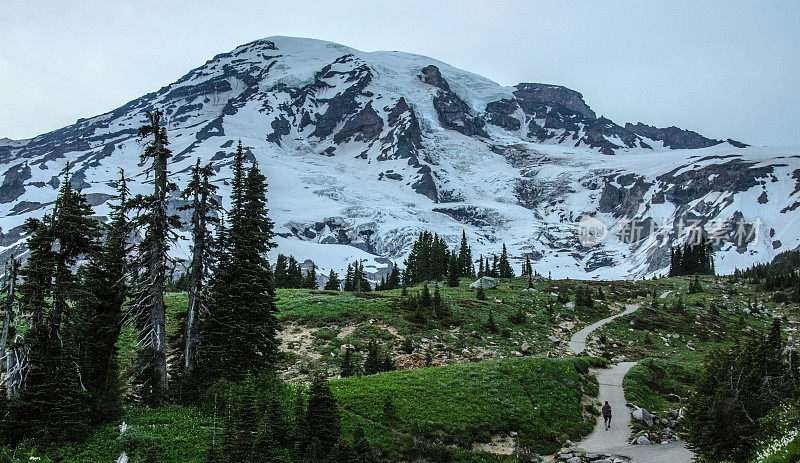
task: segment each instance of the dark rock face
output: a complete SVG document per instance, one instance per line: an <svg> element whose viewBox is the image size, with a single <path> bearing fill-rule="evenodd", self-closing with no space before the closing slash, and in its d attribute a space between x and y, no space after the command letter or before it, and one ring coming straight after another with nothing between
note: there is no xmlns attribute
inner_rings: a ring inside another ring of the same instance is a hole
<svg viewBox="0 0 800 463"><path fill-rule="evenodd" d="M520 101L520 105L523 109L535 107L541 104L549 106L560 106L576 113L580 114L589 119L595 119L596 115L584 101L581 93L562 86L537 83L521 83L516 86L517 90L514 92L514 96Z"/></svg>
<svg viewBox="0 0 800 463"><path fill-rule="evenodd" d="M17 165L10 168L5 172L3 182L0 186L0 203L3 204L13 202L25 193L24 182L32 177L31 170L27 163Z"/></svg>
<svg viewBox="0 0 800 463"><path fill-rule="evenodd" d="M473 111L460 97L450 90L449 85L436 66L430 65L422 69L423 74L419 77L425 83L439 88L439 92L433 100L433 104L438 116L440 124L445 128L457 131L468 136L474 136L489 137L484 130L484 120L474 115Z"/></svg>
<svg viewBox="0 0 800 463"><path fill-rule="evenodd" d="M614 155L614 150L622 147L608 140L606 137L615 137L620 139L623 143L624 147L631 148L635 147L640 140L635 134L623 128L607 118L602 117L587 125L585 130L586 134L583 141L590 146L599 149L603 154ZM650 147L645 144L644 147Z"/></svg>
<svg viewBox="0 0 800 463"><path fill-rule="evenodd" d="M357 141L371 141L377 138L381 133L383 129L383 121L372 107L371 101L366 106L355 115L348 119L342 129L334 135L334 143L339 144L343 142L352 140Z"/></svg>
<svg viewBox="0 0 800 463"><path fill-rule="evenodd" d="M437 87L442 90L446 92L450 92L450 88L448 83L442 76L440 71L437 66L430 65L422 68L422 76L419 78L425 83Z"/></svg>
<svg viewBox="0 0 800 463"><path fill-rule="evenodd" d="M670 202L680 205L687 204L696 199L700 198L713 191L728 191L734 193L745 191L759 184L758 179L767 177L775 170L772 165L755 167L756 162L749 162L738 159L733 159L726 162L717 163L694 169L685 169L679 174L675 174L680 168L657 177L658 181L668 186L665 190L666 197Z"/></svg>
<svg viewBox="0 0 800 463"><path fill-rule="evenodd" d="M438 201L438 191L429 166L423 164L418 171L419 175L418 179L412 186L414 191L427 197L433 201Z"/></svg>
<svg viewBox="0 0 800 463"><path fill-rule="evenodd" d="M327 65L317 73L314 85L316 89L325 87L330 85L324 80L340 76L354 83L343 92L329 99L317 100L318 103L329 103L326 112L317 118L315 129L312 135L319 138L325 138L331 134L339 123L359 110L359 104L356 99L372 80L372 74L368 66L364 64L348 71L334 71L332 65ZM339 64L351 62L355 59L350 55L346 55L337 59L333 64Z"/></svg>
<svg viewBox="0 0 800 463"><path fill-rule="evenodd" d="M516 86L513 99L504 99L487 104L486 117L489 123L513 132L522 128L522 122L514 115L519 108L532 119L527 128L527 137L539 142L552 141L559 143L571 143L577 146L582 144L597 149L604 154L613 155L617 149L638 147L652 148L642 141L640 136L606 118L597 118L595 114L584 101L580 93L561 86L541 84L523 83ZM616 140L622 141L620 145Z"/></svg>
<svg viewBox="0 0 800 463"><path fill-rule="evenodd" d="M599 212L613 213L614 217L633 217L638 209L643 199L644 194L648 191L653 184L645 181L643 177L637 176L633 174L628 174L616 178L617 182L620 186L616 186L612 184L613 177L607 178L600 197L599 204Z"/></svg>
<svg viewBox="0 0 800 463"><path fill-rule="evenodd" d="M383 146L381 156L378 160L391 159L404 159L415 157L418 151L422 146L422 142L421 131L418 120L414 111L407 103L405 99L401 97L395 106L388 111L387 120L388 125L391 129L382 140Z"/></svg>
<svg viewBox="0 0 800 463"><path fill-rule="evenodd" d="M489 103L486 108L489 123L506 129L510 131L518 131L521 127L521 122L516 118L512 116L517 110L519 106L515 100L508 99L504 99L499 101Z"/></svg>
<svg viewBox="0 0 800 463"><path fill-rule="evenodd" d="M483 128L483 120L478 117L473 116L470 108L459 97L452 93L443 93L434 98L433 103L438 115L440 124L446 128L457 131L468 136L477 136L488 137Z"/></svg>
<svg viewBox="0 0 800 463"><path fill-rule="evenodd" d="M432 211L441 213L447 215L461 223L479 227L492 226L498 226L506 223L501 214L496 211L474 206L460 206L458 207L451 207L433 208Z"/></svg>
<svg viewBox="0 0 800 463"><path fill-rule="evenodd" d="M722 143L722 141L707 138L693 131L681 129L677 127L673 126L665 128L659 128L647 125L640 122L634 125L630 123L625 123L625 129L629 131L646 137L655 140L659 140L664 142L664 146L673 149L693 149L709 147Z"/></svg>

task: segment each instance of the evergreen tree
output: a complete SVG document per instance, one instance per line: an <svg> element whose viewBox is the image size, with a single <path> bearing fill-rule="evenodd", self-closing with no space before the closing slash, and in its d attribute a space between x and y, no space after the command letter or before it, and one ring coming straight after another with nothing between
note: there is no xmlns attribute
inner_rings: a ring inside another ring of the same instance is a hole
<svg viewBox="0 0 800 463"><path fill-rule="evenodd" d="M303 288L310 289L317 289L318 287L316 271L316 266L312 263L311 268L307 271L305 276L303 280Z"/></svg>
<svg viewBox="0 0 800 463"><path fill-rule="evenodd" d="M187 378L193 376L197 363L197 348L199 341L199 323L200 313L207 311L208 306L209 292L206 284L214 262L213 236L209 227L218 224L217 214L222 208L214 198L217 186L211 184L210 179L213 175L213 170L211 164L201 167L199 157L192 171L192 179L184 193L184 197L192 200L191 206L186 206L180 209L192 208L192 216L191 220L193 241L192 252L192 261L189 269L188 296L188 303L183 342L183 373Z"/></svg>
<svg viewBox="0 0 800 463"><path fill-rule="evenodd" d="M491 333L497 333L499 330L497 325L493 316L493 313L490 309L489 314L489 316L487 320L486 327L487 331Z"/></svg>
<svg viewBox="0 0 800 463"><path fill-rule="evenodd" d="M577 289L575 297L575 305L582 307L590 308L594 307L594 302L591 291L588 287L583 287Z"/></svg>
<svg viewBox="0 0 800 463"><path fill-rule="evenodd" d="M477 276L478 278L482 278L485 274L485 270L483 257L482 254L479 258L479 267Z"/></svg>
<svg viewBox="0 0 800 463"><path fill-rule="evenodd" d="M498 259L496 255L493 255L493 259L489 276L494 278L498 278L499 274ZM487 259L487 267L488 265L488 257Z"/></svg>
<svg viewBox="0 0 800 463"><path fill-rule="evenodd" d="M350 292L354 291L354 271L352 265L348 263L344 284L344 291Z"/></svg>
<svg viewBox="0 0 800 463"><path fill-rule="evenodd" d="M68 168L56 201L52 217L46 214L44 220L28 219L23 229L30 235L27 243L29 251L28 263L22 272L23 282L20 288L24 311L31 314L31 326L24 338L29 350L29 367L22 390L19 407L15 412L16 432L19 437L37 437L49 442L82 439L88 431L89 417L89 400L81 387L76 345L75 316L67 301L75 300L79 290L78 280L72 270L79 256L84 255L92 250L99 232L97 222L91 219L92 211L84 195L72 189Z"/></svg>
<svg viewBox="0 0 800 463"><path fill-rule="evenodd" d="M327 382L323 377L317 375L312 382L309 392L308 406L305 417L309 436L315 455L311 455L320 460L327 456L338 440L340 433L340 415L337 402L331 391Z"/></svg>
<svg viewBox="0 0 800 463"><path fill-rule="evenodd" d="M307 409L304 391L302 387L298 387L293 404L293 417L294 419L292 431L292 439L295 444L293 451L293 460L297 461L301 460L302 456L306 453L310 439L307 418Z"/></svg>
<svg viewBox="0 0 800 463"><path fill-rule="evenodd" d="M229 217L229 228L222 234L225 238L220 259L212 287L212 308L201 324L202 344L198 350L199 362L198 368L204 371L202 377L209 381L220 379L239 380L248 371L262 372L271 369L277 357L277 310L272 275L266 256L268 251L275 245L272 241L274 236L273 225L266 207L266 180L254 163L245 174L243 166L243 151L240 142L234 161L234 176L232 184L232 205Z"/></svg>
<svg viewBox="0 0 800 463"><path fill-rule="evenodd" d="M510 264L505 244L503 244L498 269L498 276L501 278L514 278L514 272L512 267Z"/></svg>
<svg viewBox="0 0 800 463"><path fill-rule="evenodd" d="M141 157L142 162L152 161L146 172L153 175L154 191L149 196L137 195L132 202L132 206L140 210L135 224L145 229L144 237L139 246L131 306L140 338L139 347L140 375L137 380L144 400L150 404L163 404L167 402L169 389L167 372L166 317L164 299L168 242L171 238L170 229L179 226L176 217L167 217L167 197L176 187L174 183L168 181L167 159L172 155L168 145L166 130L162 125L163 113L157 110L147 113L147 123L139 128L138 136L142 140L152 137L151 141L147 144Z"/></svg>
<svg viewBox="0 0 800 463"><path fill-rule="evenodd" d="M458 254L458 262L457 264L459 268L458 272L460 276L472 276L473 273L471 248L469 247L464 229L462 232L462 237Z"/></svg>
<svg viewBox="0 0 800 463"><path fill-rule="evenodd" d="M382 415L382 423L386 426L390 427L394 425L396 420L396 410L394 404L390 395L386 395L383 406Z"/></svg>
<svg viewBox="0 0 800 463"><path fill-rule="evenodd" d="M353 273L351 287L351 291L358 293L371 291L371 287L369 282L366 277L363 271L363 265L359 261L355 261L353 269Z"/></svg>
<svg viewBox="0 0 800 463"><path fill-rule="evenodd" d="M397 266L393 262L392 269L387 279L386 284L384 290L392 290L400 288L401 283L400 272Z"/></svg>
<svg viewBox="0 0 800 463"><path fill-rule="evenodd" d="M477 286L475 295L477 300L486 300L485 290L484 290L483 286Z"/></svg>
<svg viewBox="0 0 800 463"><path fill-rule="evenodd" d="M328 280L323 288L326 290L339 291L341 288L341 283L338 275L332 268L329 273Z"/></svg>
<svg viewBox="0 0 800 463"><path fill-rule="evenodd" d="M353 447L358 457L357 461L360 463L376 463L377 460L366 437L362 425L355 428L353 435Z"/></svg>
<svg viewBox="0 0 800 463"><path fill-rule="evenodd" d="M303 280L302 271L299 264L295 258L291 254L288 259L287 274L287 288L298 288L302 287Z"/></svg>
<svg viewBox="0 0 800 463"><path fill-rule="evenodd" d="M246 461L252 452L255 442L257 434L259 419L259 411L257 407L256 400L255 384L253 378L248 374L244 381L237 387L233 396L232 405L235 409L233 424L235 431L235 442L234 451L227 456L233 461Z"/></svg>
<svg viewBox="0 0 800 463"><path fill-rule="evenodd" d="M688 290L689 294L696 294L702 292L702 286L700 283L699 278L696 274L694 278L692 281L689 286Z"/></svg>
<svg viewBox="0 0 800 463"><path fill-rule="evenodd" d="M421 294L419 300L419 305L425 308L432 308L432 301L429 289L426 283L422 288Z"/></svg>
<svg viewBox="0 0 800 463"><path fill-rule="evenodd" d="M92 250L83 272L82 291L77 303L80 332L80 344L82 371L82 382L91 396L91 417L94 423L114 421L122 414L121 391L118 378L117 343L123 319L123 306L128 292L127 273L127 256L129 249L127 241L131 228L127 215L129 193L123 172L121 177L117 185L116 204L111 206L110 222L105 231L104 243Z"/></svg>
<svg viewBox="0 0 800 463"><path fill-rule="evenodd" d="M352 358L352 349L347 348L344 354L341 364L341 377L344 378L356 375L356 367Z"/></svg>
<svg viewBox="0 0 800 463"><path fill-rule="evenodd" d="M760 426L760 420L771 410L782 402L796 400L798 396L797 385L798 374L796 368L789 367L789 361L797 362L796 354L784 358L781 336L780 322L776 320L767 335L758 334L729 349L715 351L706 360L695 383L696 392L691 398L687 406L686 423L690 433L686 441L708 461L749 461Z"/></svg>
<svg viewBox="0 0 800 463"><path fill-rule="evenodd" d="M450 254L448 269L448 286L453 287L459 287L459 267L456 256L455 251ZM462 270L465 267L461 267Z"/></svg>
<svg viewBox="0 0 800 463"><path fill-rule="evenodd" d="M278 254L275 267L274 274L274 283L276 288L289 288L288 265L286 256L282 254Z"/></svg>
<svg viewBox="0 0 800 463"><path fill-rule="evenodd" d="M367 354L364 364L363 369L365 375L372 375L384 371L383 365L380 356L377 343L373 338L368 345Z"/></svg>

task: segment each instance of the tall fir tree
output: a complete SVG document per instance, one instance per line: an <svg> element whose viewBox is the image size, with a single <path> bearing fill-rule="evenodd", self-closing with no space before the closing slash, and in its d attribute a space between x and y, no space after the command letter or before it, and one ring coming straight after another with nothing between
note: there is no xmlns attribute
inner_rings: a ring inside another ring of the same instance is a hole
<svg viewBox="0 0 800 463"><path fill-rule="evenodd" d="M91 218L92 210L83 194L72 189L68 166L51 216L46 215L44 220L28 219L24 230L30 234L28 241L29 255L27 264L22 273L23 282L20 288L24 310L31 314L31 327L25 335L25 343L29 350L29 364L15 418L19 427L15 431L19 437L37 437L49 442L80 439L88 432L89 418L88 398L81 385L80 370L75 343L76 337L76 317L69 304L79 293L78 279L73 270L79 256L90 253L99 234L97 222Z"/></svg>
<svg viewBox="0 0 800 463"><path fill-rule="evenodd" d="M151 162L147 169L148 175L153 174L154 193L147 195L137 195L132 201L132 206L138 209L136 225L144 229L144 237L139 246L133 287L131 308L134 321L139 332L140 340L138 387L143 401L151 405L162 405L169 401L169 387L167 366L166 313L164 298L166 276L168 243L172 237L171 229L180 226L177 217L167 215L167 200L169 193L177 188L175 184L169 181L167 161L172 155L163 121L163 111L157 110L147 113L147 123L139 128L138 135L140 140L151 139L146 145L141 158L142 162Z"/></svg>
<svg viewBox="0 0 800 463"><path fill-rule="evenodd" d="M462 229L462 237L458 253L458 260L457 264L459 268L459 272L460 276L473 276L472 257L472 251L468 244L465 231Z"/></svg>
<svg viewBox="0 0 800 463"><path fill-rule="evenodd" d="M244 155L242 146L239 142L234 160L234 177L232 183L232 204L219 263L211 291L212 308L201 323L201 335L203 342L198 351L198 370L203 370L203 378L207 381L214 381L218 379L241 380L247 371L260 372L273 368L277 355L276 333L278 328L272 273L267 260L267 253L274 245L273 223L268 214L266 194L267 186L265 177L254 163L245 173L243 165Z"/></svg>
<svg viewBox="0 0 800 463"><path fill-rule="evenodd" d="M287 280L287 288L301 288L303 279L302 272L299 264L295 258L290 255L288 259Z"/></svg>
<svg viewBox="0 0 800 463"><path fill-rule="evenodd" d="M316 376L312 382L309 392L308 404L305 416L311 453L312 461L324 461L339 439L340 431L340 415L337 402L331 391L327 381L320 376Z"/></svg>
<svg viewBox="0 0 800 463"><path fill-rule="evenodd" d="M274 273L274 283L276 288L288 288L288 264L287 257L282 254L278 254L276 261Z"/></svg>
<svg viewBox="0 0 800 463"><path fill-rule="evenodd" d="M79 347L83 372L81 380L91 396L91 416L94 423L108 422L118 419L122 412L121 389L118 376L117 343L123 320L123 307L128 291L127 271L129 246L128 237L131 231L131 225L128 218L129 192L123 171L117 184L116 204L112 204L109 223L105 228L104 242L92 251L83 272L82 291L77 303L80 330Z"/></svg>
<svg viewBox="0 0 800 463"><path fill-rule="evenodd" d="M385 290L390 290L399 289L401 285L401 280L400 271L396 264L392 263L392 268L386 281Z"/></svg>
<svg viewBox="0 0 800 463"><path fill-rule="evenodd" d="M448 286L453 287L459 287L459 271L463 271L464 267L458 265L458 259L454 250L450 255L449 263L448 268Z"/></svg>
<svg viewBox="0 0 800 463"><path fill-rule="evenodd" d="M499 262L498 271L498 276L501 278L514 278L514 272L509 260L507 251L505 243L502 246L502 250Z"/></svg>
<svg viewBox="0 0 800 463"><path fill-rule="evenodd" d="M339 279L339 275L332 269L331 269L328 276L328 280L323 288L326 290L339 291L341 288L341 282Z"/></svg>
<svg viewBox="0 0 800 463"><path fill-rule="evenodd" d="M311 269L307 270L306 274L303 279L303 283L302 287L308 289L317 289L318 287L316 270L316 266L312 263Z"/></svg>

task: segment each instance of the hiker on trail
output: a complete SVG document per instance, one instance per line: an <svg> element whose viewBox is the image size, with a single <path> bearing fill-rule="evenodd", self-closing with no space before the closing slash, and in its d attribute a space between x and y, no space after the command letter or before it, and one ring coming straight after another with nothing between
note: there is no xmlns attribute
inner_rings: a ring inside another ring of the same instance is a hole
<svg viewBox="0 0 800 463"><path fill-rule="evenodd" d="M606 400L605 403L602 408L602 415L604 419L605 427L606 431L610 426L612 414L612 410L610 404Z"/></svg>

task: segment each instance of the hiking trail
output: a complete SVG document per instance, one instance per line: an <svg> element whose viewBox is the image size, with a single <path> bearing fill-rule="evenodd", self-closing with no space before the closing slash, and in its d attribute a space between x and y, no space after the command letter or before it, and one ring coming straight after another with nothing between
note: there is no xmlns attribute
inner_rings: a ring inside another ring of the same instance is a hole
<svg viewBox="0 0 800 463"><path fill-rule="evenodd" d="M629 457L633 463L686 463L694 461L694 454L687 449L684 441L676 441L668 444L634 445L628 444L631 437L630 427L631 414L626 401L622 385L625 375L638 362L621 362L598 372L599 393L598 398L603 403L607 400L612 408L612 416L611 427L606 431L602 416L598 416L594 431L582 441L574 446L587 452L620 455ZM632 313L638 309L638 305L630 304L624 311L594 323L573 334L569 342L569 347L577 354L584 353L588 336L597 329L615 319Z"/></svg>

